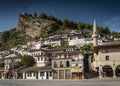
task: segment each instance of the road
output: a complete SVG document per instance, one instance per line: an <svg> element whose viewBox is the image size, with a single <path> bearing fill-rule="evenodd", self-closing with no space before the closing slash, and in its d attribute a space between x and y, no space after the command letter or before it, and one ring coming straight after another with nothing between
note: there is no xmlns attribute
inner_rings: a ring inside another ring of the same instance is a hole
<svg viewBox="0 0 120 86"><path fill-rule="evenodd" d="M0 80L0 86L120 86L120 79L102 79L98 80L94 79L96 80Z"/></svg>

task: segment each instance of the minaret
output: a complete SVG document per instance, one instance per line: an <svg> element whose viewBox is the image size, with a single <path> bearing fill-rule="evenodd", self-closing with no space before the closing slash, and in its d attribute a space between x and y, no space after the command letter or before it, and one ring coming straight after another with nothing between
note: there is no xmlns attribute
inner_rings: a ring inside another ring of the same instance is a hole
<svg viewBox="0 0 120 86"><path fill-rule="evenodd" d="M93 36L92 34L93 42L93 46L97 46L98 44L98 35L97 31L96 20L94 20L93 29Z"/></svg>

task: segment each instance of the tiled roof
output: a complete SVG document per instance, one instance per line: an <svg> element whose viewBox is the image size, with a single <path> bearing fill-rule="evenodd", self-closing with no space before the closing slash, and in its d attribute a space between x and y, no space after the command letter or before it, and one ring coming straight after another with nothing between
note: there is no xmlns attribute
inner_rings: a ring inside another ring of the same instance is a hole
<svg viewBox="0 0 120 86"><path fill-rule="evenodd" d="M47 55L37 55L34 57L47 57Z"/></svg>
<svg viewBox="0 0 120 86"><path fill-rule="evenodd" d="M83 52L75 51L67 51L65 52L59 52L56 54L78 54Z"/></svg>
<svg viewBox="0 0 120 86"><path fill-rule="evenodd" d="M31 49L33 50L28 50L29 52L40 51L42 50L40 49Z"/></svg>
<svg viewBox="0 0 120 86"><path fill-rule="evenodd" d="M43 71L47 71L52 70L52 67L51 66L47 66L41 67L32 66L32 67L25 68L20 70L20 72L25 72L36 71L40 70Z"/></svg>
<svg viewBox="0 0 120 86"><path fill-rule="evenodd" d="M108 42L101 45L95 46L96 47L100 47L98 48L103 47L109 47L116 46L120 46L120 41L115 41L117 42Z"/></svg>
<svg viewBox="0 0 120 86"><path fill-rule="evenodd" d="M56 48L52 49L47 49L46 51L50 52L51 51L63 51L65 49L63 48Z"/></svg>

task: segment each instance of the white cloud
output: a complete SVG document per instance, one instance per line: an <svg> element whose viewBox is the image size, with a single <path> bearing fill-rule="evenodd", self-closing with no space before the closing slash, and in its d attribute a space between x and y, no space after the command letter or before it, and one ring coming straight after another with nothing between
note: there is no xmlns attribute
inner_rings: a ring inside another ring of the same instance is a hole
<svg viewBox="0 0 120 86"><path fill-rule="evenodd" d="M114 16L114 17L109 20L108 20L104 22L105 26L108 26L113 32L113 30L118 31L120 31L120 16Z"/></svg>

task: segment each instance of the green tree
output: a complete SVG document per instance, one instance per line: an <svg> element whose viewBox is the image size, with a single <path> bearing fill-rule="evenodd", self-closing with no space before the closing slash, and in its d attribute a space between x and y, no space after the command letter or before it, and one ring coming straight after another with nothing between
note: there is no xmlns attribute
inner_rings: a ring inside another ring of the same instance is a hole
<svg viewBox="0 0 120 86"><path fill-rule="evenodd" d="M64 20L63 18L63 26L64 28L68 28L69 22L69 20L65 18Z"/></svg>
<svg viewBox="0 0 120 86"><path fill-rule="evenodd" d="M101 34L106 35L111 33L107 25L105 28L104 28L100 26L98 28L98 32Z"/></svg>
<svg viewBox="0 0 120 86"><path fill-rule="evenodd" d="M24 55L21 59L21 64L26 67L33 66L35 64L35 60L32 56L26 55Z"/></svg>
<svg viewBox="0 0 120 86"><path fill-rule="evenodd" d="M86 29L90 30L91 29L91 25L90 24L86 24L85 26L85 30Z"/></svg>
<svg viewBox="0 0 120 86"><path fill-rule="evenodd" d="M47 31L46 27L42 29L41 32L40 37L45 38L49 37L48 31Z"/></svg>
<svg viewBox="0 0 120 86"><path fill-rule="evenodd" d="M64 28L77 29L77 23L73 22L75 21L69 20L65 18L64 20L63 18L63 26Z"/></svg>
<svg viewBox="0 0 120 86"><path fill-rule="evenodd" d="M68 23L68 27L72 29L77 29L77 23L76 23L73 21L69 21Z"/></svg>
<svg viewBox="0 0 120 86"><path fill-rule="evenodd" d="M120 32L113 31L111 34L113 34L111 35L118 37L116 36L120 36Z"/></svg>
<svg viewBox="0 0 120 86"><path fill-rule="evenodd" d="M61 47L68 47L69 45L68 41L64 40L66 39L61 39Z"/></svg>
<svg viewBox="0 0 120 86"><path fill-rule="evenodd" d="M7 42L5 41L9 40L10 35L9 31L5 31L4 33L3 31L2 38L1 36L2 41Z"/></svg>
<svg viewBox="0 0 120 86"><path fill-rule="evenodd" d="M0 67L4 67L4 62L0 62Z"/></svg>
<svg viewBox="0 0 120 86"><path fill-rule="evenodd" d="M43 11L39 16L39 18L42 18L47 19L48 17Z"/></svg>
<svg viewBox="0 0 120 86"><path fill-rule="evenodd" d="M51 15L47 17L49 18L47 19L52 20L57 22L57 18L55 18L55 17Z"/></svg>
<svg viewBox="0 0 120 86"><path fill-rule="evenodd" d="M89 52L93 51L93 44L91 43L87 44L84 44L84 45L80 47L80 51L81 50L84 52Z"/></svg>
<svg viewBox="0 0 120 86"><path fill-rule="evenodd" d="M80 30L82 30L86 28L84 23L80 22L77 23L77 28Z"/></svg>

